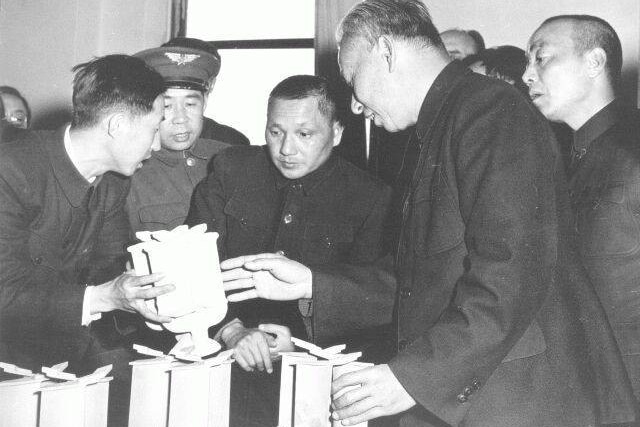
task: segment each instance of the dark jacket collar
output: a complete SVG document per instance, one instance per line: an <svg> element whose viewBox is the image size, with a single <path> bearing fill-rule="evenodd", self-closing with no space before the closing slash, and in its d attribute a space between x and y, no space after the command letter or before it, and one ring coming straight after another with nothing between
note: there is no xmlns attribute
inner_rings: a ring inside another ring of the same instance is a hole
<svg viewBox="0 0 640 427"><path fill-rule="evenodd" d="M178 151L170 150L163 148L156 152L153 152L152 156L169 166L175 166L181 162L185 158L190 156L198 158L202 160L209 160L212 155L209 140L205 140L198 138L189 149Z"/></svg>
<svg viewBox="0 0 640 427"><path fill-rule="evenodd" d="M449 93L455 88L458 81L464 76L472 72L459 61L452 61L438 75L429 89L420 110L416 127L416 132L419 139L423 138L432 126L436 119L440 110L444 105Z"/></svg>
<svg viewBox="0 0 640 427"><path fill-rule="evenodd" d="M68 124L55 131L54 141L46 141L45 148L48 151L54 175L70 204L74 207L79 207L92 184L87 181L80 173L70 159L66 151L64 143L64 137ZM95 184L100 180L96 179Z"/></svg>
<svg viewBox="0 0 640 427"><path fill-rule="evenodd" d="M333 173L338 163L338 155L332 153L328 159L316 170L301 178L294 180L285 178L276 168L270 158L269 153L265 145L265 152L269 161L271 170L275 177L276 187L279 190L287 186L297 184L301 184L304 192L307 195L311 193L325 180Z"/></svg>
<svg viewBox="0 0 640 427"><path fill-rule="evenodd" d="M573 148L576 153L580 153L582 151L586 151L591 143L603 134L621 119L622 109L619 101L614 100L595 114L574 133L573 144Z"/></svg>

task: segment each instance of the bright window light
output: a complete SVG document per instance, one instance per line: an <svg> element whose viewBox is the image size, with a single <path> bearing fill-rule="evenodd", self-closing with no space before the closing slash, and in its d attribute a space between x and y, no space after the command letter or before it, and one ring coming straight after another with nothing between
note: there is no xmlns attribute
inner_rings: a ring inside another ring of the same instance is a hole
<svg viewBox="0 0 640 427"><path fill-rule="evenodd" d="M225 124L229 125L244 133L249 139L252 145L261 145L265 143L264 138L268 95L276 84L288 76L298 74L314 74L314 49L225 49L220 51L222 62L221 70L214 88L210 96L205 115Z"/></svg>
<svg viewBox="0 0 640 427"><path fill-rule="evenodd" d="M286 77L297 74L314 74L314 49L308 48L277 49L219 49L222 61L216 84L209 98L205 115L223 124L231 126L244 133L254 146L264 144L264 132L268 95L275 85ZM187 36L209 41L291 39L313 39L315 30L315 0L247 0L240 2L225 0L189 0L187 15Z"/></svg>
<svg viewBox="0 0 640 427"><path fill-rule="evenodd" d="M315 7L315 0L245 0L241 1L221 0L188 0L187 27L188 36L208 40L239 40L262 39L305 38L314 38L315 19L314 15Z"/></svg>

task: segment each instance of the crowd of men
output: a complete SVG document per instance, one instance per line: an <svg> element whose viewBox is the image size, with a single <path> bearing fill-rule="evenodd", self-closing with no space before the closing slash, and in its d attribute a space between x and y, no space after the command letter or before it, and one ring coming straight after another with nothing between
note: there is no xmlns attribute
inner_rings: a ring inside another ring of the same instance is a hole
<svg viewBox="0 0 640 427"><path fill-rule="evenodd" d="M218 52L202 40L179 38L133 55L107 55L74 67L72 122L56 131L7 133L11 123L27 128L28 107L8 121L16 95L0 96L0 138L13 141L0 145L0 360L35 369L68 360L79 374L110 362L115 368L110 397L110 426L126 425L133 342L169 350L174 337L146 330L144 321L169 322L149 309L145 301L174 290L171 280L157 273L139 276L127 269L126 246L134 242L134 232L202 224L219 233L219 252L230 309L225 319L209 333L234 354L231 419L233 426L277 425L278 352L293 350L292 335L323 345L346 343L377 365L333 379L332 419L345 425L460 426L635 426L639 423L640 371L640 115L616 99L622 66L622 49L616 31L601 18L584 15L553 16L542 23L530 38L525 52L509 45L487 50L478 32L454 29L439 33L420 0L365 0L346 14L337 30L340 73L353 91L350 109L391 133L404 131L409 140L397 145L393 188L332 152L342 139L345 109L333 84L321 76L290 76L276 85L268 98L264 146L203 115L222 62ZM564 158L552 121L571 128L569 155Z"/></svg>

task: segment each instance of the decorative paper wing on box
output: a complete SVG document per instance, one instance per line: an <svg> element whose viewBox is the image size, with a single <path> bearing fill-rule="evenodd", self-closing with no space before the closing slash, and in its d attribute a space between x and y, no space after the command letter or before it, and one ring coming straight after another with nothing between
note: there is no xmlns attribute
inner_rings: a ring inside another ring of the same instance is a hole
<svg viewBox="0 0 640 427"><path fill-rule="evenodd" d="M172 321L162 325L146 322L150 328L158 330L163 327L179 335L176 351L202 356L214 353L221 348L217 342L208 338L208 328L223 320L227 311L227 302L223 288L217 248L218 233L206 231L206 224L190 227L180 226L170 231L140 232L135 234L142 242L128 248L137 275L156 273L163 273L165 278L154 285L160 286L167 283L175 284L175 290L147 302L150 309L158 314L173 317Z"/></svg>

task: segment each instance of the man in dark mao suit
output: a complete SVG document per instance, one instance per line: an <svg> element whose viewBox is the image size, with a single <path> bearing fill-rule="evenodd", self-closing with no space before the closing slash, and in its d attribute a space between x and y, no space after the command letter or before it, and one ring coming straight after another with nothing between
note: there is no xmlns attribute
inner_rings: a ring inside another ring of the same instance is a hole
<svg viewBox="0 0 640 427"><path fill-rule="evenodd" d="M622 66L622 48L615 30L605 21L597 17L585 15L568 15L549 18L533 34L529 43L529 64L522 78L528 84L533 104L550 120L565 124L573 130L572 153L568 173L570 196L575 213L575 228L578 234L579 250L588 273L601 300L615 335L637 398L640 398L640 250L640 233L638 211L640 204L640 115L637 109L624 106L616 97L615 88L620 79Z"/></svg>
<svg viewBox="0 0 640 427"><path fill-rule="evenodd" d="M637 408L607 319L574 251L567 191L556 144L549 126L520 92L505 83L471 73L458 62L451 62L422 1L369 0L356 5L344 19L338 32L341 74L354 90L352 108L392 132L416 125L408 145L400 178L404 193L397 209L402 225L395 260L395 283L381 269L339 265L307 267L284 258L265 255L228 260L223 266L228 289L251 287L242 297L313 298L317 331L333 331L364 322L381 323L395 305L398 353L390 362L333 379L334 394L347 386L361 385L333 401L333 417L346 425L399 413L401 426L584 426L634 422ZM270 271L269 280L250 272L256 270ZM358 310L346 310L359 300Z"/></svg>
<svg viewBox="0 0 640 427"><path fill-rule="evenodd" d="M131 272L123 273L128 231L124 205L129 186L128 176L133 175L160 145L157 134L163 113L162 78L139 59L124 55L108 55L75 67L73 94L74 117L71 124L55 132L30 132L19 142L5 144L0 147L0 360L35 370L68 360L72 372L81 373L112 363L114 380L110 387L110 425L126 425L130 372L128 363L134 356L128 341L116 323L114 316L121 311L137 312L151 321L167 322L171 319L154 314L147 308L145 300L172 291L173 284L150 289L145 286L160 279L161 275L136 276Z"/></svg>

